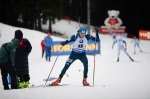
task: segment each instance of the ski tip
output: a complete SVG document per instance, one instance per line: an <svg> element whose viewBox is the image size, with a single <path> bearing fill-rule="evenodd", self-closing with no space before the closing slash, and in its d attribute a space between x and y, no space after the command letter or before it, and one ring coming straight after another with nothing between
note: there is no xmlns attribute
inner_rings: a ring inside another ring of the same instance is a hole
<svg viewBox="0 0 150 99"><path fill-rule="evenodd" d="M94 87L94 85L84 85L86 88L86 86L90 87Z"/></svg>

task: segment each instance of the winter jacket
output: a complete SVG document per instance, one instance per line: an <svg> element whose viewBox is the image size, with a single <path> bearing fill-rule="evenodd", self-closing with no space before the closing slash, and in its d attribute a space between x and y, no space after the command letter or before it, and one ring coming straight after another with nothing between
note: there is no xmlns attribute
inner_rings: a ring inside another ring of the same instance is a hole
<svg viewBox="0 0 150 99"><path fill-rule="evenodd" d="M16 50L15 58L14 65L16 69L18 75L20 76L21 75L25 75L29 73L29 69L28 56L32 49L32 47L29 41L27 41L29 40L24 38L20 40L20 44L18 48Z"/></svg>
<svg viewBox="0 0 150 99"><path fill-rule="evenodd" d="M44 41L45 42L45 46L48 47L54 46L53 45L53 39L50 37L46 37Z"/></svg>
<svg viewBox="0 0 150 99"><path fill-rule="evenodd" d="M43 50L45 50L46 49L45 44L43 39L41 42L42 51Z"/></svg>
<svg viewBox="0 0 150 99"><path fill-rule="evenodd" d="M1 48L0 49L0 63L5 63L10 61L13 65L14 63L14 59L16 51L16 47L17 48L19 44L19 40L17 39L12 40L11 42L3 44Z"/></svg>

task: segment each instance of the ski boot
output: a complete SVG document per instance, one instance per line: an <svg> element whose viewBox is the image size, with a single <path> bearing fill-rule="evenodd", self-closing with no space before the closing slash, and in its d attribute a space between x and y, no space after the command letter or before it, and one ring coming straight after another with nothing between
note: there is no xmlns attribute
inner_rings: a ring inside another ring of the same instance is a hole
<svg viewBox="0 0 150 99"><path fill-rule="evenodd" d="M24 82L19 82L19 87L20 89L24 88Z"/></svg>
<svg viewBox="0 0 150 99"><path fill-rule="evenodd" d="M51 86L55 86L59 84L57 83L60 83L62 78L60 76L57 80L51 83Z"/></svg>
<svg viewBox="0 0 150 99"><path fill-rule="evenodd" d="M26 83L25 81L24 88L29 88L29 81L27 81Z"/></svg>
<svg viewBox="0 0 150 99"><path fill-rule="evenodd" d="M130 56L129 58L133 61L134 61Z"/></svg>
<svg viewBox="0 0 150 99"><path fill-rule="evenodd" d="M84 77L83 80L83 85L85 86L89 86L89 84L86 79L88 77Z"/></svg>

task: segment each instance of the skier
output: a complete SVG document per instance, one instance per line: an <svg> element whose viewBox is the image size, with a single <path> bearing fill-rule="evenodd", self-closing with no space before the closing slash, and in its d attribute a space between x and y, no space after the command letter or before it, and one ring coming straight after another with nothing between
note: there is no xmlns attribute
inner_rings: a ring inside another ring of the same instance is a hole
<svg viewBox="0 0 150 99"><path fill-rule="evenodd" d="M84 67L83 76L83 84L84 86L88 86L89 84L86 79L87 79L88 67L88 60L86 56L86 45L88 41L88 40L92 40L97 42L101 41L99 39L98 30L96 27L96 38L90 35L91 34L86 34L86 28L84 27L80 27L79 32L78 34L74 35L71 36L71 38L63 42L61 42L62 47L63 46L68 43L70 42L74 42L73 46L74 44L74 46L70 55L68 59L65 64L65 65L60 74L57 80L51 83L52 86L54 86L61 82L61 80L63 76L66 72L67 70L74 61L78 59L82 62Z"/></svg>
<svg viewBox="0 0 150 99"><path fill-rule="evenodd" d="M118 43L118 57L117 62L119 62L120 50L121 52L121 50L125 52L128 57L133 61L134 61L127 52L126 49L127 49L127 45L125 41L121 39L123 38L120 36L119 35L119 39L113 43L112 48L113 49L114 44L117 43ZM125 43L125 48L124 46Z"/></svg>
<svg viewBox="0 0 150 99"><path fill-rule="evenodd" d="M141 53L142 51L139 45L140 41L138 38L137 39L135 35L134 38L131 42L131 43L134 42L134 54L136 54L136 45L140 50Z"/></svg>

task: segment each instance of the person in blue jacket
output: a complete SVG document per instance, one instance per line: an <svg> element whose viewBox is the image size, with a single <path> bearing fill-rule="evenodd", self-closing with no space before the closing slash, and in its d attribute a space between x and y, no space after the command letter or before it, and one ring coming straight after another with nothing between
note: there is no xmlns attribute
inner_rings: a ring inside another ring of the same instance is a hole
<svg viewBox="0 0 150 99"><path fill-rule="evenodd" d="M50 34L49 32L47 36L44 40L46 48L46 57L45 55L46 61L50 61L51 57L51 50L53 47L53 40L51 36L51 32Z"/></svg>
<svg viewBox="0 0 150 99"><path fill-rule="evenodd" d="M84 27L80 27L79 32L78 34L70 36L72 37L67 40L63 42L61 42L62 47L63 46L68 43L70 42L74 42L73 44L74 46L70 55L68 59L65 64L65 65L60 74L57 80L51 83L52 86L54 86L61 82L62 77L63 77L67 70L74 61L78 59L82 62L84 67L83 76L83 82L82 82L84 86L88 86L89 84L86 79L87 79L88 69L88 60L86 54L86 45L89 40L92 40L98 42L100 41L98 32L98 28L96 28L96 37L91 36L93 35L87 34L86 33L86 28Z"/></svg>

